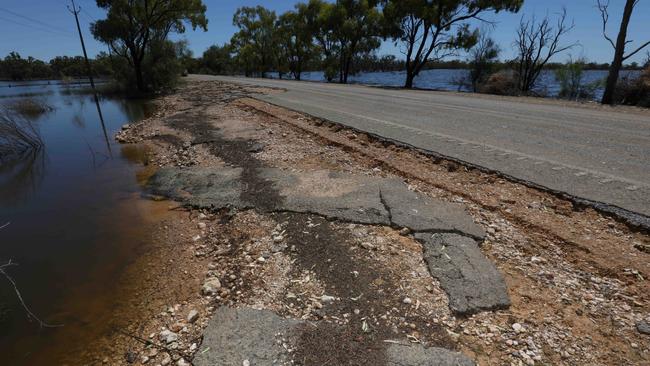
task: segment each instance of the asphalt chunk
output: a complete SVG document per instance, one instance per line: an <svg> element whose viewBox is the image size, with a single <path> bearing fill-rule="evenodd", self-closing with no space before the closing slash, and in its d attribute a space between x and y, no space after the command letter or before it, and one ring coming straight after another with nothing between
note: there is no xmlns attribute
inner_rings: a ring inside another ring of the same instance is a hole
<svg viewBox="0 0 650 366"><path fill-rule="evenodd" d="M421 242L424 248L424 257L432 276L438 279L443 289L447 292L451 310L460 315L468 315L486 310L493 310L506 308L510 306L510 301L505 283L502 275L489 259L484 256L475 240L455 234L436 234L418 233L414 237Z"/></svg>

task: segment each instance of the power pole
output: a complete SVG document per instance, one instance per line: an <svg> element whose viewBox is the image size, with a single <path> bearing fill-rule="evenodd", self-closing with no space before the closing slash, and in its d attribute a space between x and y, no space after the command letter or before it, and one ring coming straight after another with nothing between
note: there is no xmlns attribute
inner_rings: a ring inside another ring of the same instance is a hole
<svg viewBox="0 0 650 366"><path fill-rule="evenodd" d="M78 15L81 11L81 7L77 8L75 4L74 0L71 0L72 8L68 7L70 11L75 17L76 24L78 31L86 66L89 80L92 88L97 109L109 154L112 158L112 152L101 109L92 73L92 68L90 62L88 58L84 40L83 35L81 31Z"/></svg>
<svg viewBox="0 0 650 366"><path fill-rule="evenodd" d="M88 58L84 40L83 35L81 31L78 15L82 8L77 9L74 0L71 0L72 8L68 8L73 15L74 13L76 23L84 56L88 75L93 91L95 91L95 87L94 80L92 74L92 70L91 65Z"/></svg>

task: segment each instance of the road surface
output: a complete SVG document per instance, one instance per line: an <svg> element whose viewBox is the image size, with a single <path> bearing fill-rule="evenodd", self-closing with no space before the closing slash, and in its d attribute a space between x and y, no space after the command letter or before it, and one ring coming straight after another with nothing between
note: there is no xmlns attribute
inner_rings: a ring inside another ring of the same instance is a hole
<svg viewBox="0 0 650 366"><path fill-rule="evenodd" d="M571 195L644 215L646 222L650 213L650 113L626 108L612 109L595 106L569 106L554 102L452 93L387 89L364 86L194 75L192 80L217 80L269 87L283 88L287 91L258 96L260 100L325 119L506 174L557 191L565 192Z"/></svg>

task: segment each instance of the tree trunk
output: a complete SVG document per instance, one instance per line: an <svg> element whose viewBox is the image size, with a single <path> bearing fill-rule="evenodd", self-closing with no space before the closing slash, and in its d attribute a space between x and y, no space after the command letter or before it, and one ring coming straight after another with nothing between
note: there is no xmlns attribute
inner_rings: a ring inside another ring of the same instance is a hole
<svg viewBox="0 0 650 366"><path fill-rule="evenodd" d="M417 75L415 66L412 61L407 61L406 68L406 79L404 87L408 89L412 89L414 85L414 79Z"/></svg>
<svg viewBox="0 0 650 366"><path fill-rule="evenodd" d="M141 61L140 61L136 59L133 64L134 66L134 70L136 78L136 83L137 87L140 92L146 92L146 87L144 81L143 73L142 68Z"/></svg>
<svg viewBox="0 0 650 366"><path fill-rule="evenodd" d="M622 20L616 43L614 59L610 67L605 90L601 103L604 104L614 104L614 95L620 72L625 56L625 50L628 26L634 7L636 0L627 0L626 3Z"/></svg>

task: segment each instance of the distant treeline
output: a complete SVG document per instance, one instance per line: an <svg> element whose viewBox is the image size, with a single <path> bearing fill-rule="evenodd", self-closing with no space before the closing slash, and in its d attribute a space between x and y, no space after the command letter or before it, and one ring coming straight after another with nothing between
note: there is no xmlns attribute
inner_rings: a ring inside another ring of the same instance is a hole
<svg viewBox="0 0 650 366"><path fill-rule="evenodd" d="M185 66L188 72L192 73L215 74L227 74L234 75L246 73L246 69L242 67L230 45L212 46L200 57L189 60ZM352 69L352 73L367 72L383 72L404 71L406 67L406 61L394 55L379 56L373 53L355 58ZM452 59L454 60L445 60L431 61L424 66L423 70L440 69L462 69L467 70L473 67L471 60ZM607 63L585 62L583 66L585 70L608 70L610 65ZM304 65L303 71L323 71L322 63L318 60L312 60ZM516 60L508 61L493 61L494 68L499 70L512 68ZM568 61L564 63L554 62L547 63L544 68L550 70L560 70L572 61ZM624 65L623 70L643 70L646 65L641 65L636 62Z"/></svg>
<svg viewBox="0 0 650 366"><path fill-rule="evenodd" d="M0 80L13 81L19 81L39 79L55 79L78 78L87 77L88 74L84 58L80 56L71 57L67 56L58 56L46 62L32 57L23 58L18 52L13 52L0 60ZM111 70L111 59L105 53L101 53L97 58L90 60L93 73L95 77L110 77L112 73Z"/></svg>

